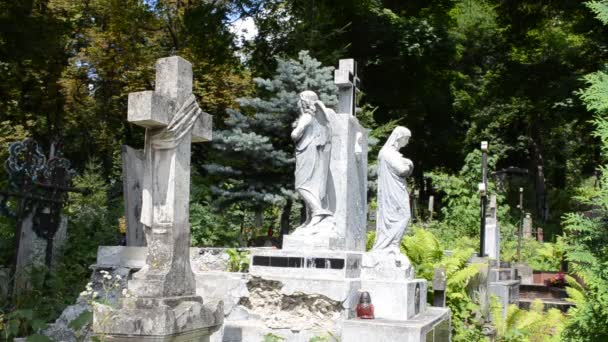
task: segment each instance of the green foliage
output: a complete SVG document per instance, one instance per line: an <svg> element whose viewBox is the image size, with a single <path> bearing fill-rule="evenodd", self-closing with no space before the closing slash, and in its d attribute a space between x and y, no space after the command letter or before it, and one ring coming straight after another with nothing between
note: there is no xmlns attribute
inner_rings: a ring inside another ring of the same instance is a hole
<svg viewBox="0 0 608 342"><path fill-rule="evenodd" d="M271 333L267 333L264 337L263 342L279 342L285 340L285 338Z"/></svg>
<svg viewBox="0 0 608 342"><path fill-rule="evenodd" d="M564 257L564 251L566 247L562 237L557 237L556 242L552 243L545 242L541 243L534 239L523 238L521 248L521 262L527 263L533 270L555 272L561 270L561 262ZM517 240L510 240L501 244L501 260L511 262L517 262Z"/></svg>
<svg viewBox="0 0 608 342"><path fill-rule="evenodd" d="M608 25L608 1L602 0L604 1L589 1L584 4L595 13L597 19L599 19L603 24Z"/></svg>
<svg viewBox="0 0 608 342"><path fill-rule="evenodd" d="M12 340L12 338L28 336L31 332L35 332L44 329L46 326L45 321L37 317L37 315L33 309L17 309L5 315L0 313L0 336L6 340Z"/></svg>
<svg viewBox="0 0 608 342"><path fill-rule="evenodd" d="M475 150L467 155L464 166L457 174L451 174L439 171L434 171L426 174L432 181L433 187L443 195L441 213L441 217L431 225L430 229L437 232L443 242L458 241L463 237L468 237L476 239L479 235L480 217L479 209L480 205L480 197L477 187L481 179L481 150ZM497 195L498 219L500 223L502 241L506 242L514 238L516 228L512 223L509 215L510 209L503 194L490 178L488 184L488 192ZM501 145L491 146L492 150L488 157L488 169L490 174L495 168L497 163L504 155L504 149Z"/></svg>
<svg viewBox="0 0 608 342"><path fill-rule="evenodd" d="M466 264L473 253L473 249L452 250L452 255L444 255L443 249L438 239L429 231L419 228L413 228L413 235L404 236L401 246L402 250L409 258L416 272L416 277L427 279L431 285L435 268L442 267L446 270L447 284L446 292L447 306L451 309L452 317L452 340L457 342L462 341L476 341L482 339L482 322L480 308L469 294L467 288L472 280L478 275L481 264ZM428 299L432 301L432 289L429 285Z"/></svg>
<svg viewBox="0 0 608 342"><path fill-rule="evenodd" d="M249 265L250 260L248 251L238 251L240 250L230 248L230 249L225 250L229 257L229 263L227 271L232 272L247 272Z"/></svg>
<svg viewBox="0 0 608 342"><path fill-rule="evenodd" d="M494 298L492 298L492 316L497 335L496 342L539 342L543 341L554 342L560 341L561 333L564 327L565 317L559 310L554 308L544 311L544 306L541 300L537 299L532 303L529 311L520 309L514 304L509 305L505 311L500 303Z"/></svg>

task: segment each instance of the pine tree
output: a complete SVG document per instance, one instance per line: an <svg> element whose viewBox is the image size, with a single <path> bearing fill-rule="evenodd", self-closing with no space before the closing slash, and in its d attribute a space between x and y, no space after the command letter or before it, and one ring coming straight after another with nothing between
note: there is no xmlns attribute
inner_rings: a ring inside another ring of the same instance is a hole
<svg viewBox="0 0 608 342"><path fill-rule="evenodd" d="M333 82L333 67L323 66L306 51L300 51L297 60L278 58L275 75L270 79L254 78L258 90L259 97L238 99L242 111L228 110L229 115L225 122L227 129L215 132L211 151L213 163L203 166L215 181L212 190L219 198L220 207L238 203L257 213L261 213L270 206L281 206L281 234L289 232L289 217L296 194L294 190L294 152L290 134L293 122L298 118L297 97L300 92L306 90L315 91L327 106L332 108L337 102L337 89Z"/></svg>

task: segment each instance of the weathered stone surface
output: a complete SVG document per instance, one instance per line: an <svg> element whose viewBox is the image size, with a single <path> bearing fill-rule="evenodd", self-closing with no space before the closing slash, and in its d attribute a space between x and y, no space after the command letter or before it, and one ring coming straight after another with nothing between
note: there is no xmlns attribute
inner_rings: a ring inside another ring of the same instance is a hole
<svg viewBox="0 0 608 342"><path fill-rule="evenodd" d="M126 238L127 246L146 246L144 227L140 220L142 204L142 197L144 158L143 151L134 149L126 145L122 145L122 162L123 194L125 210L126 226Z"/></svg>
<svg viewBox="0 0 608 342"><path fill-rule="evenodd" d="M520 278L521 284L531 285L534 283L533 276L533 270L531 267L524 263L514 263L513 268L517 270L517 273Z"/></svg>
<svg viewBox="0 0 608 342"><path fill-rule="evenodd" d="M354 319L348 320L343 323L341 338L342 341L363 341L386 342L404 341L411 342L447 342L451 341L450 312L447 308L432 308L415 318L405 321L399 321L383 319L366 320L362 319Z"/></svg>
<svg viewBox="0 0 608 342"><path fill-rule="evenodd" d="M499 261L500 259L500 226L498 221L497 212L497 206L496 195L491 195L490 200L486 214L485 235L485 254L490 258Z"/></svg>
<svg viewBox="0 0 608 342"><path fill-rule="evenodd" d="M37 210L34 206L21 222L21 234L17 256L13 288L14 293L18 294L31 288L30 276L33 269L37 267L46 267L46 252L48 240L39 236L34 230L34 216ZM59 224L52 241L53 242L52 251L51 267L54 267L61 250L67 239L67 234L68 222L67 217L61 216Z"/></svg>
<svg viewBox="0 0 608 342"><path fill-rule="evenodd" d="M98 246L96 267L123 267L135 269L141 269L145 264L145 260L148 248L144 247L107 246Z"/></svg>
<svg viewBox="0 0 608 342"><path fill-rule="evenodd" d="M371 280L412 280L414 276L414 271L408 258L401 253L396 254L382 251L373 251L371 252L363 253L361 268L361 278Z"/></svg>
<svg viewBox="0 0 608 342"><path fill-rule="evenodd" d="M513 304L517 304L519 300L519 290L520 280L507 280L505 281L501 281L493 282L489 283L488 288L489 294L496 296L503 309L503 319L506 315L508 305Z"/></svg>
<svg viewBox="0 0 608 342"><path fill-rule="evenodd" d="M411 210L406 179L413 172L413 162L402 155L400 149L406 146L411 136L410 129L397 125L378 154L378 182L376 230L375 239L372 251L381 251L399 254L401 241L411 220Z"/></svg>
<svg viewBox="0 0 608 342"><path fill-rule="evenodd" d="M192 92L192 65L180 57L175 56L157 60L155 91L133 94L129 100L129 120L146 128L146 134L142 184L142 204L140 220L143 225L148 246L145 265L129 280L127 286L131 296L124 298L118 307L102 304L94 305L93 329L95 333L116 340L151 341L162 340L208 340L211 333L219 328L223 321L223 302L204 305L201 297L196 295L196 284L191 265L189 212L190 190L190 155L195 125L199 122L198 136L194 140L203 141L210 139L210 117L201 111ZM108 251L103 257L127 263L130 256L122 253L127 250Z"/></svg>
<svg viewBox="0 0 608 342"><path fill-rule="evenodd" d="M531 213L525 213L525 218L524 216L522 228L524 238L532 238L533 222Z"/></svg>
<svg viewBox="0 0 608 342"><path fill-rule="evenodd" d="M168 336L192 333L196 334L201 333L208 336L223 323L223 302L203 305L201 296L180 297L146 298L124 298L120 310L107 305L95 303L93 307L94 315L93 328L97 335L108 337L126 337L131 336L131 341L142 341L161 338Z"/></svg>
<svg viewBox="0 0 608 342"><path fill-rule="evenodd" d="M334 214L337 236L345 242L334 244L340 249L355 251L365 251L367 216L367 157L368 151L367 130L360 125L356 117L338 113L332 123L332 150L330 162L330 176L328 184L329 208Z"/></svg>
<svg viewBox="0 0 608 342"><path fill-rule="evenodd" d="M418 279L407 281L373 280L367 280L363 279L361 282L361 291L369 291L375 310L375 317L394 320L408 320L413 318L420 314L424 313L427 307L426 301L427 295L427 285L426 280Z"/></svg>

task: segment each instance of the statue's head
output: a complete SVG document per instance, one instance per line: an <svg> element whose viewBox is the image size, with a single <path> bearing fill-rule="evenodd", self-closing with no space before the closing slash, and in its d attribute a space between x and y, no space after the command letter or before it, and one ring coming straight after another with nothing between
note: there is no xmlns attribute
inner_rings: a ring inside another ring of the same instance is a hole
<svg viewBox="0 0 608 342"><path fill-rule="evenodd" d="M315 102L319 100L319 98L315 92L308 90L307 90L300 93L299 96L298 102L298 106L300 110L311 115L315 115Z"/></svg>
<svg viewBox="0 0 608 342"><path fill-rule="evenodd" d="M394 148L398 150L407 145L411 136L411 131L405 127L401 126L394 127L395 128L384 146L386 147L389 146Z"/></svg>

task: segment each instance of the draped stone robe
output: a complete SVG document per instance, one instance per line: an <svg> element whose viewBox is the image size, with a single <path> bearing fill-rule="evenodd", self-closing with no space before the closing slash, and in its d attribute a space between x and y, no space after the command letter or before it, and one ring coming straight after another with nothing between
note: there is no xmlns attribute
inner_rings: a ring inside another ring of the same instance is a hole
<svg viewBox="0 0 608 342"><path fill-rule="evenodd" d="M296 158L295 187L298 192L302 193L306 193L305 199L310 199L306 203L309 211L307 221L314 216L323 215L332 215L331 211L326 209L326 190L329 173L329 162L331 154L331 132L328 115L332 113L326 113L326 109L316 105L316 113L304 129L302 135L296 142Z"/></svg>
<svg viewBox="0 0 608 342"><path fill-rule="evenodd" d="M392 145L388 143L380 150L378 161L378 186L377 207L376 236L373 250L380 250L398 248L411 218L411 213L406 178L412 171L412 167L411 162L403 157Z"/></svg>

